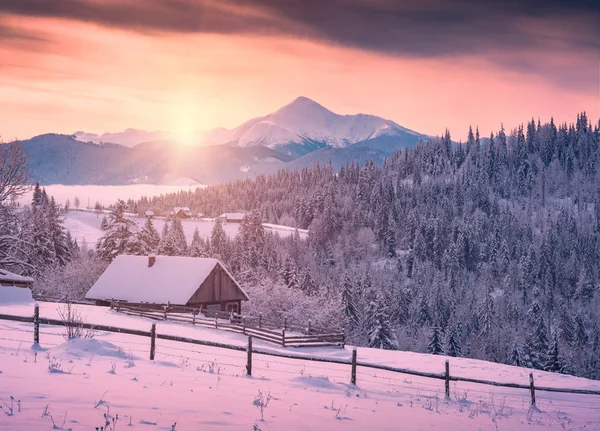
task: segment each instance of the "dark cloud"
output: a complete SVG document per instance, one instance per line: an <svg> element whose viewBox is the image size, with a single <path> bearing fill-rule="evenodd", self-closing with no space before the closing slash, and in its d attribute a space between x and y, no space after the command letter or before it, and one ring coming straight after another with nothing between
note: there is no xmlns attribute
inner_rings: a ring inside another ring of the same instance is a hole
<svg viewBox="0 0 600 431"><path fill-rule="evenodd" d="M600 51L600 2L588 0L494 0L490 1L470 0L257 0L155 0L151 2L139 0L120 1L80 0L0 0L0 13L33 16L66 18L139 31L196 32L201 33L284 35L303 38L397 56L424 57L439 57L463 55L478 55L500 62L507 58L506 53L514 53L514 58L504 64L518 64L520 69L537 73L543 66L528 59L520 61L520 57L543 51L557 55L582 53L586 56ZM596 71L593 75L587 70L574 70L572 80L585 80L584 84L597 83L597 68L591 67ZM583 63L587 67L594 63L588 59ZM566 74L564 70L559 75L561 81Z"/></svg>

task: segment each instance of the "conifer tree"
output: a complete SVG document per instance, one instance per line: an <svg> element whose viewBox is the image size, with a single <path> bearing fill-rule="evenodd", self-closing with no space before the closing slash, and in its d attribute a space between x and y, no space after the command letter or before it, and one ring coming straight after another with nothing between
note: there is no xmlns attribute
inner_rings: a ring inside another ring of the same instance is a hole
<svg viewBox="0 0 600 431"><path fill-rule="evenodd" d="M434 326L427 346L429 354L440 355L443 353L442 342L440 330L438 326Z"/></svg>
<svg viewBox="0 0 600 431"><path fill-rule="evenodd" d="M206 244L200 236L197 226L193 234L192 241L190 245L189 251L189 255L193 257L206 257L208 256Z"/></svg>
<svg viewBox="0 0 600 431"><path fill-rule="evenodd" d="M227 235L224 230L221 219L216 219L213 228L211 235L210 246L211 254L215 257L220 258L224 258L227 253L228 244L228 240Z"/></svg>
<svg viewBox="0 0 600 431"><path fill-rule="evenodd" d="M346 317L351 327L355 327L358 323L358 318L357 309L355 301L355 296L354 287L350 278L349 275L346 275L343 282L342 289L342 305L344 310L344 314Z"/></svg>
<svg viewBox="0 0 600 431"><path fill-rule="evenodd" d="M383 300L377 297L371 301L367 309L367 319L368 325L367 329L368 333L368 347L375 348L390 350L398 350L398 343L395 335L392 329L386 309Z"/></svg>
<svg viewBox="0 0 600 431"><path fill-rule="evenodd" d="M104 236L99 239L96 248L99 257L104 260L111 262L117 255L124 254L140 254L140 250L136 235L137 233L137 224L124 216L126 205L124 201L119 200L107 217Z"/></svg>
<svg viewBox="0 0 600 431"><path fill-rule="evenodd" d="M138 238L140 245L144 252L144 254L157 253L160 241L160 236L155 228L151 218L147 218L145 223L141 230L139 231Z"/></svg>

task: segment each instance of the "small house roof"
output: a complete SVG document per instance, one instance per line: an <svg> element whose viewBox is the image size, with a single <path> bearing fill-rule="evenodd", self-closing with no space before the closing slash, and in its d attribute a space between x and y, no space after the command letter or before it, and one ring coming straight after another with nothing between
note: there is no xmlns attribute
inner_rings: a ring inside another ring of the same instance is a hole
<svg viewBox="0 0 600 431"><path fill-rule="evenodd" d="M247 214L243 213L224 213L218 218L223 218L227 220L242 220L245 216Z"/></svg>
<svg viewBox="0 0 600 431"><path fill-rule="evenodd" d="M150 210L146 210L145 213L145 215L150 216L154 215L154 211Z"/></svg>
<svg viewBox="0 0 600 431"><path fill-rule="evenodd" d="M34 279L30 277L24 276L22 276L0 268L0 281L10 282L29 283L33 283Z"/></svg>
<svg viewBox="0 0 600 431"><path fill-rule="evenodd" d="M174 209L174 213L178 213L179 211L183 211L185 213L191 213L191 211L189 207L175 207Z"/></svg>
<svg viewBox="0 0 600 431"><path fill-rule="evenodd" d="M117 299L132 302L143 302L165 304L169 303L183 305L187 303L216 266L220 265L234 282L245 298L249 299L248 295L235 281L231 275L217 259L174 256L157 256L152 267L148 266L148 256L118 255L86 294L86 299L102 300Z"/></svg>

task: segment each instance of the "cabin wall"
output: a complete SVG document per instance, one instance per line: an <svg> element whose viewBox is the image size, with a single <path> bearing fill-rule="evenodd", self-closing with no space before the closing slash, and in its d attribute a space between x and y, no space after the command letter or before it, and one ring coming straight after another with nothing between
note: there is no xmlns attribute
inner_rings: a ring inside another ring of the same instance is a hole
<svg viewBox="0 0 600 431"><path fill-rule="evenodd" d="M187 305L197 304L201 304L221 302L232 302L246 299L235 283L220 265L216 265L209 275L199 288L189 300Z"/></svg>

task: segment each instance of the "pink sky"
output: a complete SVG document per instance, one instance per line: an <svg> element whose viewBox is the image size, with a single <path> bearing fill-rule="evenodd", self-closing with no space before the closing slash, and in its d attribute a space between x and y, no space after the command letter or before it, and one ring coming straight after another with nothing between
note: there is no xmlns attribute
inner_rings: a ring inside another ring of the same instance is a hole
<svg viewBox="0 0 600 431"><path fill-rule="evenodd" d="M289 35L270 35L145 31L111 27L69 19L11 15L0 13L0 25L17 33L32 35L31 39L16 37L0 44L0 91L2 103L0 131L3 140L24 139L47 132L70 133L80 130L97 133L121 131L128 127L179 132L236 126L248 119L274 111L299 96L309 97L340 114L368 113L384 117L419 132L439 136L447 126L455 139L464 139L470 124L479 126L482 137L498 129L501 122L509 129L533 117L548 121L552 115L557 122L573 122L578 112L586 111L595 123L600 115L599 73L596 85L564 85L553 76L508 65L526 55L528 60L559 71L563 68L590 67L589 58L563 50L554 56L534 51L512 53L494 52L489 56L471 53L428 57L398 55Z"/></svg>

